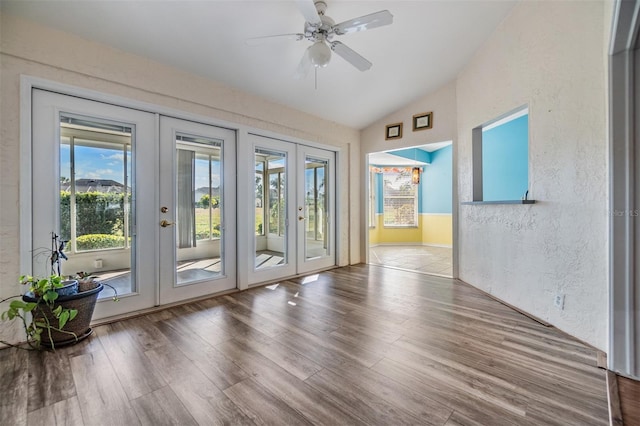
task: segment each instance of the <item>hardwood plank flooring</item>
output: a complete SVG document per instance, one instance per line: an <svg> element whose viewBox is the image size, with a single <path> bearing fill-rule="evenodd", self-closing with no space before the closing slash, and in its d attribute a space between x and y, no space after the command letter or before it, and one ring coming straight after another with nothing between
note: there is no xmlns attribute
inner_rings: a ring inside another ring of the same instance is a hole
<svg viewBox="0 0 640 426"><path fill-rule="evenodd" d="M50 353L32 353L11 348L0 351L0 425L208 425L212 424L333 425L387 425L418 424L439 426L508 425L607 425L608 421L606 371L597 368L600 352L552 328L542 325L465 284L450 279L370 265L356 265L215 298L211 298L100 327L84 342Z"/></svg>
<svg viewBox="0 0 640 426"><path fill-rule="evenodd" d="M618 389L623 422L626 425L640 425L640 381L633 380L619 375L617 378Z"/></svg>

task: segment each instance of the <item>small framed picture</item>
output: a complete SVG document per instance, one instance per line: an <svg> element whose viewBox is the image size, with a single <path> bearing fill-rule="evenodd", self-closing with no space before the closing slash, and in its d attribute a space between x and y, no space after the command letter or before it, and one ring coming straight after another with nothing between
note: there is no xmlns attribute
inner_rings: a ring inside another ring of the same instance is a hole
<svg viewBox="0 0 640 426"><path fill-rule="evenodd" d="M385 139L387 140L394 139L398 139L402 138L402 133L403 123L394 123L396 124L391 124L386 126L386 134Z"/></svg>
<svg viewBox="0 0 640 426"><path fill-rule="evenodd" d="M420 113L413 116L413 131L423 130L432 128L433 122L433 112L429 112L425 113Z"/></svg>

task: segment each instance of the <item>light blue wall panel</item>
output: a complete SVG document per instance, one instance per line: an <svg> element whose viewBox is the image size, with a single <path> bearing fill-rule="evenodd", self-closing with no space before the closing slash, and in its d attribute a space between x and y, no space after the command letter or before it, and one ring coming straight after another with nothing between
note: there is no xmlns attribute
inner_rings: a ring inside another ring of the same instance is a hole
<svg viewBox="0 0 640 426"><path fill-rule="evenodd" d="M487 131L483 131L482 142L483 201L512 200L520 200L528 188L528 115L523 116Z"/></svg>
<svg viewBox="0 0 640 426"><path fill-rule="evenodd" d="M422 200L420 204L420 213L452 213L452 146L450 145L431 153L431 164L424 167L424 172L421 178L422 194Z"/></svg>

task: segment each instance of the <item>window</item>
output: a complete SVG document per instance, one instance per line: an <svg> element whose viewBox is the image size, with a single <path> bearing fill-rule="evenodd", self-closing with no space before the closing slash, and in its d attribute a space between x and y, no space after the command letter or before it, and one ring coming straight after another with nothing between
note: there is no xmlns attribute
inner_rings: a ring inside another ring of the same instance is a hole
<svg viewBox="0 0 640 426"><path fill-rule="evenodd" d="M522 107L474 129L473 130L473 201L504 201L525 199L528 189L528 107Z"/></svg>
<svg viewBox="0 0 640 426"><path fill-rule="evenodd" d="M130 247L131 197L131 128L91 122L78 118L62 116L60 128L61 139L60 148L60 238L69 242L68 246L71 252L111 249L125 249Z"/></svg>
<svg viewBox="0 0 640 426"><path fill-rule="evenodd" d="M412 184L411 175L411 168L394 168L393 171L385 171L383 174L383 188L384 200L383 204L384 222L385 227L417 227L417 185Z"/></svg>

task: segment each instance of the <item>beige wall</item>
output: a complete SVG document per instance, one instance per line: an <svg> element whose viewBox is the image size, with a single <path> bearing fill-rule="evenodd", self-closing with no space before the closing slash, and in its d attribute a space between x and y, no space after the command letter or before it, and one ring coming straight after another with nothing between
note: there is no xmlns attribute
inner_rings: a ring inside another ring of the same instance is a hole
<svg viewBox="0 0 640 426"><path fill-rule="evenodd" d="M338 182L356 182L359 178L359 131L291 109L162 64L27 21L5 15L1 19L0 136L0 297L16 293L18 289L15 283L19 274L19 234L20 118L20 75L27 75L174 109L265 131L274 132L288 138L300 139L341 149ZM338 194L340 223L339 242L342 248L339 261L341 265L360 262L359 200L350 198L351 193L359 194L358 186L348 183L339 186Z"/></svg>
<svg viewBox="0 0 640 426"><path fill-rule="evenodd" d="M604 2L522 2L517 5L459 77L457 91L459 201L472 200L472 128L524 104L529 104L529 183L530 197L539 201L534 205L462 205L459 209L459 278L516 306L601 349L607 349L608 300L607 251L607 180L606 87L603 46L609 36L604 27ZM552 302L558 292L566 297L564 310L557 309Z"/></svg>

